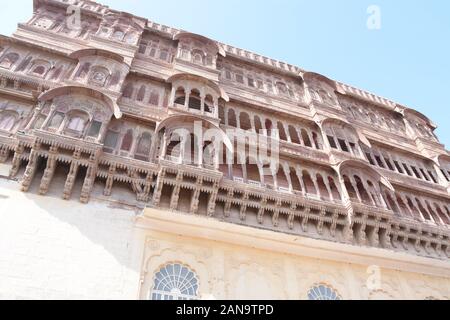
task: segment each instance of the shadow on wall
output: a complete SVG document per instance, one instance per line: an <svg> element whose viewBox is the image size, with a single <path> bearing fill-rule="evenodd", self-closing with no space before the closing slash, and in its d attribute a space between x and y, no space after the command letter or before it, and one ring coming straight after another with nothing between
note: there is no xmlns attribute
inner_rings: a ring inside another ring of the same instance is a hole
<svg viewBox="0 0 450 320"><path fill-rule="evenodd" d="M9 291L8 286L12 286L17 294L10 298L55 299L77 298L84 299L137 299L138 289L144 242L143 230L135 228L135 217L142 211L118 204L114 205L105 201L95 200L95 190L92 201L86 205L79 202L82 185L82 181L77 181L70 201L62 200L62 192L65 182L64 167L59 167L47 195L43 196L38 195L43 169L39 168L28 193L20 193L20 183L0 178L0 251L5 260L0 260L0 267L4 263L10 267L10 277L26 277L23 289L15 282L8 285L8 281L3 281L5 287L0 286L0 293ZM28 291L25 285L36 287L36 292Z"/></svg>

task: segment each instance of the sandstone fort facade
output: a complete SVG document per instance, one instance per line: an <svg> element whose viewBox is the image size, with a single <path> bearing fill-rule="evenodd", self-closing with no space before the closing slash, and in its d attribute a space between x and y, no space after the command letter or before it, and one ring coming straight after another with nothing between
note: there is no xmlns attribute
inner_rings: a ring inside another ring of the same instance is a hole
<svg viewBox="0 0 450 320"><path fill-rule="evenodd" d="M0 298L9 299L450 299L450 155L434 134L436 127L426 116L406 106L303 69L197 35L163 25L89 1L35 0L33 17L26 23L21 23L12 37L0 36ZM276 156L276 165L250 153L255 141ZM244 152L238 152L238 142L240 138Z"/></svg>

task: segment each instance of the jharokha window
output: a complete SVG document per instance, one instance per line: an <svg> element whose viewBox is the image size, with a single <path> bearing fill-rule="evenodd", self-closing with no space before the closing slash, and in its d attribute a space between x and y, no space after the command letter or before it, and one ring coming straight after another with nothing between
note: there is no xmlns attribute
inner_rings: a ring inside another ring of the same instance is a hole
<svg viewBox="0 0 450 320"><path fill-rule="evenodd" d="M151 300L196 300L198 296L199 282L195 273L187 267L180 264L168 264L155 274L153 289L151 290L150 297Z"/></svg>
<svg viewBox="0 0 450 320"><path fill-rule="evenodd" d="M0 63L0 66L4 68L9 69L19 60L20 56L16 53L10 53L3 57L3 58Z"/></svg>

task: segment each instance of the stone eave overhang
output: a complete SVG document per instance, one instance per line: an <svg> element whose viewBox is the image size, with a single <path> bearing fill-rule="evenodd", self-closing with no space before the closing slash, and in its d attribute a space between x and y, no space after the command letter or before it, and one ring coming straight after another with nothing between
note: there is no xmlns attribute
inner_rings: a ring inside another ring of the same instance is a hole
<svg viewBox="0 0 450 320"><path fill-rule="evenodd" d="M0 34L0 43L2 42L7 43L14 44L26 47L27 48L34 49L38 48L38 49L48 53L56 55L61 56L61 58L64 58L72 61L73 59L68 56L65 52L48 47L26 41L19 38L5 36ZM22 25L28 27L30 26Z"/></svg>

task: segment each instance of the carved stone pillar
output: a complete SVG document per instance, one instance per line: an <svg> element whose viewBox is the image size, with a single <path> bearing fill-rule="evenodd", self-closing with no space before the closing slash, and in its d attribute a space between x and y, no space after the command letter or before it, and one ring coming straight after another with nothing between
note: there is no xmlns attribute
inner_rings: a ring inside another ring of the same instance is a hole
<svg viewBox="0 0 450 320"><path fill-rule="evenodd" d="M170 205L170 210L175 211L177 210L179 201L179 197L181 189L181 184L183 180L183 172L181 171L177 173L176 182L172 193Z"/></svg>
<svg viewBox="0 0 450 320"><path fill-rule="evenodd" d="M18 142L20 143L16 146L14 156L12 162L12 166L10 172L10 178L14 178L17 174L19 170L22 159L22 156L25 150L25 147L23 143L22 142Z"/></svg>
<svg viewBox="0 0 450 320"><path fill-rule="evenodd" d="M204 178L200 177L198 179L197 177L196 187L192 196L190 209L190 213L193 214L197 214L198 212L200 192L201 185L203 184L203 179Z"/></svg>
<svg viewBox="0 0 450 320"><path fill-rule="evenodd" d="M104 192L103 191L104 196L111 196L112 189L114 182L114 176L116 172L116 166L114 165L110 165L108 172L108 175L106 180Z"/></svg>
<svg viewBox="0 0 450 320"><path fill-rule="evenodd" d="M229 189L227 195L227 201L225 202L224 211L224 215L226 218L230 217L231 211L232 200L234 195L234 191L231 189Z"/></svg>
<svg viewBox="0 0 450 320"><path fill-rule="evenodd" d="M49 155L47 161L47 165L42 178L39 190L39 195L43 195L47 194L51 181L53 178L55 172L57 161L56 159L57 157L58 148L51 145Z"/></svg>
<svg viewBox="0 0 450 320"><path fill-rule="evenodd" d="M95 154L91 154L89 166L88 165L86 176L83 185L81 193L80 200L83 203L88 203L89 201L91 192L94 185L95 180L98 166L96 156Z"/></svg>
<svg viewBox="0 0 450 320"><path fill-rule="evenodd" d="M245 221L246 219L247 204L248 202L249 197L248 193L244 193L244 194L242 198L242 202L239 214L239 217L241 221ZM258 217L258 222L261 221L260 223L262 223L263 219L262 217Z"/></svg>
<svg viewBox="0 0 450 320"><path fill-rule="evenodd" d="M76 177L78 172L79 166L79 165L77 161L72 161L68 175L66 179L66 180L63 192L63 199L65 200L69 200L71 196Z"/></svg>
<svg viewBox="0 0 450 320"><path fill-rule="evenodd" d="M164 168L160 170L157 180L153 197L153 206L157 207L160 203L162 190L164 185L164 181L166 173L165 169Z"/></svg>
<svg viewBox="0 0 450 320"><path fill-rule="evenodd" d="M151 188L153 181L153 173L148 173L146 179L143 190L142 194L138 196L138 201L148 202L150 199L150 194Z"/></svg>
<svg viewBox="0 0 450 320"><path fill-rule="evenodd" d="M277 228L279 225L279 218L280 212L279 208L281 208L281 200L277 200L276 206L276 210L275 208L274 213L272 219L272 223L275 228Z"/></svg>
<svg viewBox="0 0 450 320"><path fill-rule="evenodd" d="M40 149L40 143L36 142L31 151L28 164L23 177L21 185L21 191L26 192L28 191L32 181L36 172L37 165L39 156L38 153Z"/></svg>
<svg viewBox="0 0 450 320"><path fill-rule="evenodd" d="M216 201L219 189L219 185L218 182L215 182L213 187L213 191L210 195L208 201L207 212L207 216L210 217L214 216L215 211L216 207Z"/></svg>

